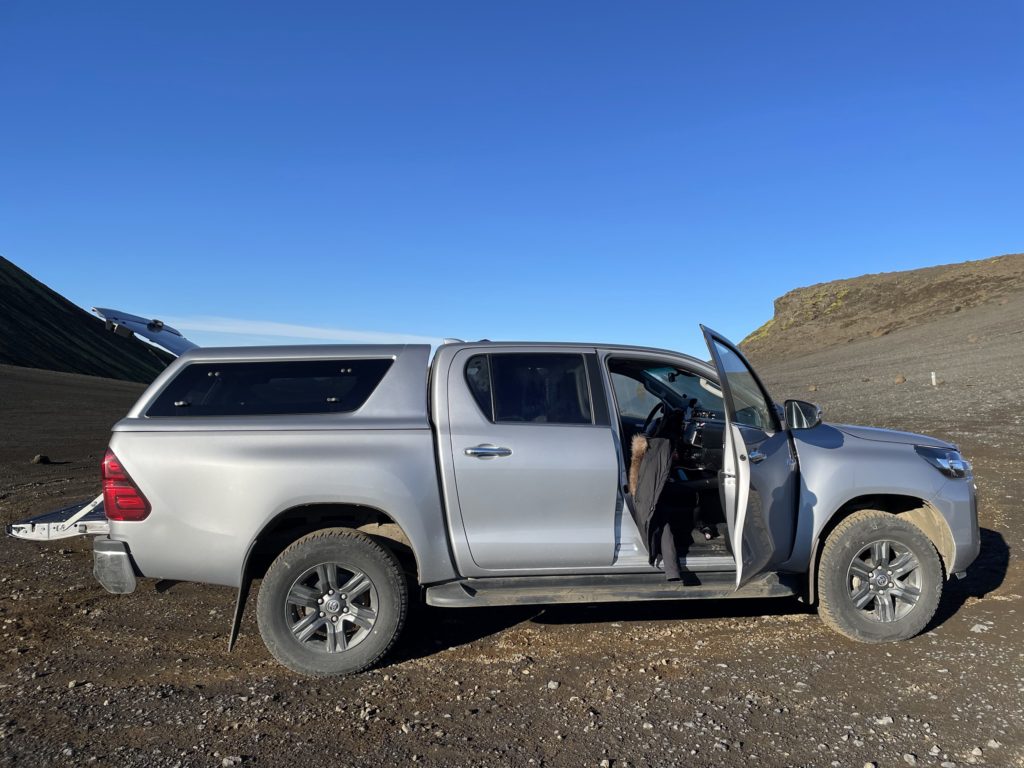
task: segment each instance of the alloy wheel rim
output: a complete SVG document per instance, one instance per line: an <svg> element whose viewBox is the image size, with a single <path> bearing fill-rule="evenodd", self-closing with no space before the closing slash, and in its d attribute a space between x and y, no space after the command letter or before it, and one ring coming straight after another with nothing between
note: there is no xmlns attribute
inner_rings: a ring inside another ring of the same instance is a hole
<svg viewBox="0 0 1024 768"><path fill-rule="evenodd" d="M915 608L920 598L922 589L922 569L918 558L906 545L890 540L881 540L870 543L859 551L849 564L847 576L847 588L849 597L855 608L868 618L880 623L890 623L902 619Z"/></svg>
<svg viewBox="0 0 1024 768"><path fill-rule="evenodd" d="M293 582L287 593L285 601L285 622L294 639L305 648L321 653L342 653L358 645L372 632L378 616L379 600L374 584L365 573L355 568L337 563L321 563L306 570Z"/></svg>

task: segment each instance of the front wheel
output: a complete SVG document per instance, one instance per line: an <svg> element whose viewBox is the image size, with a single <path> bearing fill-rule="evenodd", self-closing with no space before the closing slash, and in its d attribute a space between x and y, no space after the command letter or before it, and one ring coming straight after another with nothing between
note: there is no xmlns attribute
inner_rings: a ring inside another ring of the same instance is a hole
<svg viewBox="0 0 1024 768"><path fill-rule="evenodd" d="M408 608L408 589L398 562L392 553L364 534L350 529L329 529L307 535L286 548L274 561L263 579L257 602L257 619L261 635L268 649L279 662L295 672L316 677L352 674L370 668L387 653L400 634Z"/></svg>
<svg viewBox="0 0 1024 768"><path fill-rule="evenodd" d="M853 514L838 525L825 541L818 572L819 613L826 624L847 637L861 642L878 643L905 639L915 636L925 628L937 609L943 586L943 570L941 561L931 541L917 526L892 514L874 510L865 510Z"/></svg>

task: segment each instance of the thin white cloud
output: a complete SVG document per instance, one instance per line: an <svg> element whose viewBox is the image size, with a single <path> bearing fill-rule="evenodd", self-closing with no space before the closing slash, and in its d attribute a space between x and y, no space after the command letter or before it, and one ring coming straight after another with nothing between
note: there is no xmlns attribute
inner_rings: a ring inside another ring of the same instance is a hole
<svg viewBox="0 0 1024 768"><path fill-rule="evenodd" d="M269 321L209 316L193 316L189 317L166 317L165 322L183 332L195 332L295 340L313 340L325 342L371 344L392 344L411 343L436 345L442 338L418 335L349 329L319 327Z"/></svg>

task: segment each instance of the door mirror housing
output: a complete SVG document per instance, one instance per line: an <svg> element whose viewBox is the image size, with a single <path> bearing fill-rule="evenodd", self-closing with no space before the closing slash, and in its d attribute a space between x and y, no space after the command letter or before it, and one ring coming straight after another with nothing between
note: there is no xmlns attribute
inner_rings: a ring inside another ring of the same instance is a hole
<svg viewBox="0 0 1024 768"><path fill-rule="evenodd" d="M822 423L822 408L816 404L804 401L791 399L785 401L784 410L788 427L792 429L810 429Z"/></svg>

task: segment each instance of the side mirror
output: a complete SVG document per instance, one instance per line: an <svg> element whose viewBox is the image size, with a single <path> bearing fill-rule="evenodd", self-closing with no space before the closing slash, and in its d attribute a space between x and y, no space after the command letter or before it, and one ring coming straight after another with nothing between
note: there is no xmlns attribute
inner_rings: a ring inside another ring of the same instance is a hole
<svg viewBox="0 0 1024 768"><path fill-rule="evenodd" d="M810 429L820 424L822 420L822 409L818 405L804 401L791 399L785 401L784 408L787 425L792 429Z"/></svg>

